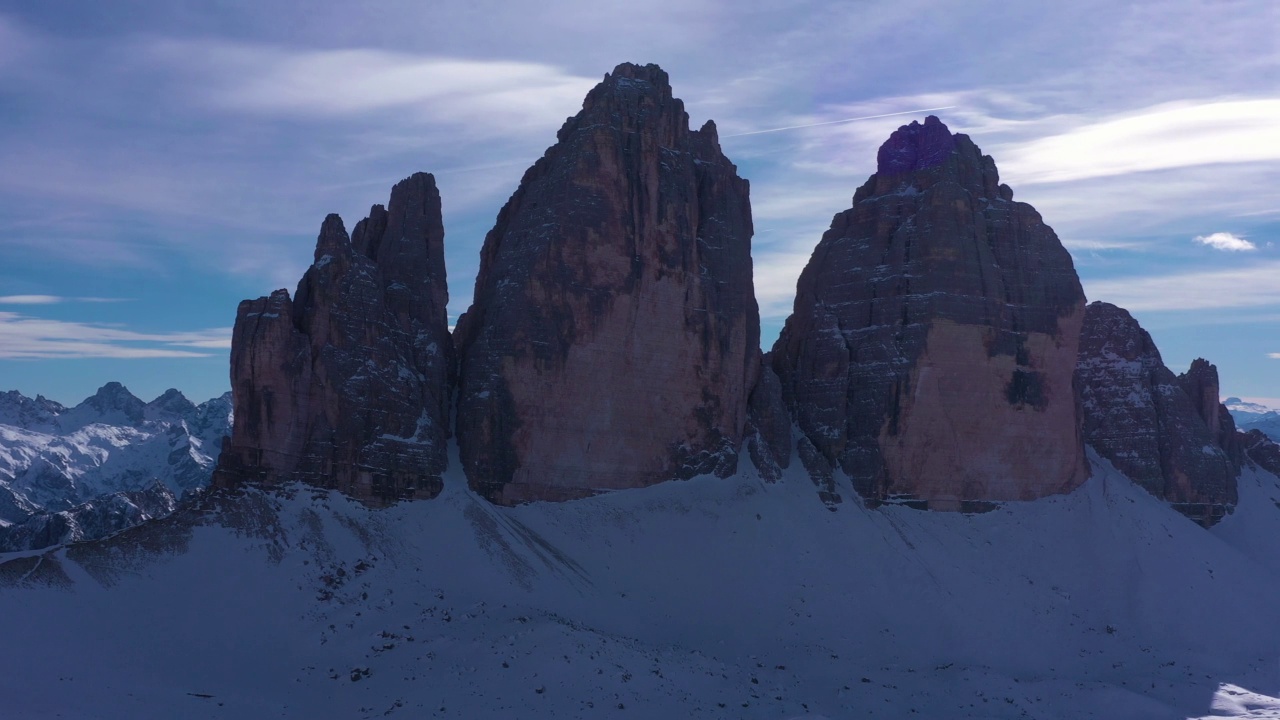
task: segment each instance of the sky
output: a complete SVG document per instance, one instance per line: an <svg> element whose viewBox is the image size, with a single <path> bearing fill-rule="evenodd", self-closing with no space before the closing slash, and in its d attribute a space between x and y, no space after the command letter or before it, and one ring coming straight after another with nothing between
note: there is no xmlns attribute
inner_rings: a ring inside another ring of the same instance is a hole
<svg viewBox="0 0 1280 720"><path fill-rule="evenodd" d="M434 172L443 198L451 321L469 305L483 237L528 165L539 157L589 89L620 61L660 64L697 127L714 118L725 152L751 182L756 289L767 350L790 310L796 278L825 229L875 167L875 150L897 126L932 113L992 155L1017 199L1033 204L1071 252L1088 297L1126 307L1148 329L1175 373L1202 355L1219 366L1223 394L1280 402L1280 5L1271 0L1126 2L865 1L543 0L537 3L454 0L289 1L51 0L35 3L0 0L0 313L0 387L74 404L114 379L148 400L175 386L197 402L227 391L230 332L239 300L295 286L309 261L323 216L338 211L350 229L400 179L418 171Z"/></svg>

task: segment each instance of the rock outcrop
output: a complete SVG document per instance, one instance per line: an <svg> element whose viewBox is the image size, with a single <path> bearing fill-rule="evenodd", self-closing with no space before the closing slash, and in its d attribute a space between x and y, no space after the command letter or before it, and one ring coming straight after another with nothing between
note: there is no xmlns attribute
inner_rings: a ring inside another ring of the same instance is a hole
<svg viewBox="0 0 1280 720"><path fill-rule="evenodd" d="M1213 525L1235 506L1238 467L1223 449L1224 431L1235 437L1234 423L1224 425L1218 399L1217 368L1199 359L1184 376L1176 376L1165 366L1150 336L1125 309L1097 301L1087 306L1080 344L1077 384L1081 400L1083 431L1086 442L1129 478L1204 526ZM1239 443L1227 437L1229 447Z"/></svg>
<svg viewBox="0 0 1280 720"><path fill-rule="evenodd" d="M763 478L771 482L780 479L782 470L789 466L792 452L792 421L782 396L781 383L771 365L771 356L764 355L759 380L749 396L748 417L745 446L751 459Z"/></svg>
<svg viewBox="0 0 1280 720"><path fill-rule="evenodd" d="M1029 499L1072 490L1088 476L1071 384L1085 299L1069 254L1032 206L1013 201L1010 187L1000 184L995 162L963 134L953 134L936 117L899 128L879 150L877 171L854 195L852 208L836 215L799 279L794 309L773 351L773 366L782 380L783 395L805 437L799 450L807 468L818 477L831 465L842 469L869 504L892 500L938 509L970 509L985 501Z"/></svg>
<svg viewBox="0 0 1280 720"><path fill-rule="evenodd" d="M340 217L330 214L323 223L312 264L300 282L293 300L285 289L239 305L230 359L236 423L220 460L214 485L227 488L249 481L271 484L295 480L337 489L373 504L438 494L447 460L446 447L453 354L446 313L447 298L440 200L433 176L420 172L394 186L386 209L376 204L349 237Z"/></svg>
<svg viewBox="0 0 1280 720"><path fill-rule="evenodd" d="M633 488L704 473L732 473L759 367L759 331L750 252L752 230L748 186L721 152L714 123L691 132L682 101L673 98L666 73L656 66L622 64L588 94L581 112L564 123L553 146L528 170L485 239L473 305L459 321L455 337L460 360L457 430L463 465L473 489L499 503L580 497L608 489Z"/></svg>
<svg viewBox="0 0 1280 720"><path fill-rule="evenodd" d="M1240 443L1247 455L1248 459L1263 469L1280 477L1280 445L1271 439L1268 435L1257 429L1253 429L1246 432L1240 433Z"/></svg>
<svg viewBox="0 0 1280 720"><path fill-rule="evenodd" d="M1188 370L1177 377L1180 385L1193 404L1197 414L1208 428L1210 436L1226 455L1234 474L1238 474L1243 465L1244 459L1243 441L1238 437L1236 425L1229 410L1220 400L1220 386L1217 367L1202 358L1196 358Z"/></svg>

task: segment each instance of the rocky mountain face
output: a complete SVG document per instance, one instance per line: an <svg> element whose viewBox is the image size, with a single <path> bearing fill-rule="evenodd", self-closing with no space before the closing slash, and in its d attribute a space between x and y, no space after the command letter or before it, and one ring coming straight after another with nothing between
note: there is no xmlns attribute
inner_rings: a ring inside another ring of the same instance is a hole
<svg viewBox="0 0 1280 720"><path fill-rule="evenodd" d="M1280 446L1268 435L1257 429L1253 429L1246 432L1240 433L1240 440L1249 460L1270 473L1280 476Z"/></svg>
<svg viewBox="0 0 1280 720"><path fill-rule="evenodd" d="M1230 412L1220 400L1220 387L1217 367L1202 358L1196 358L1187 372L1178 375L1178 381L1184 392L1191 400L1197 414L1208 429L1210 436L1227 457L1234 475L1238 474L1244 463L1245 453L1243 443L1238 434L1236 425Z"/></svg>
<svg viewBox="0 0 1280 720"><path fill-rule="evenodd" d="M214 484L230 488L249 480L269 484L296 480L337 489L376 505L402 498L433 497L441 490L440 476L446 465L446 447L453 354L446 313L447 299L440 200L433 176L421 172L394 185L387 206L375 205L349 236L339 216L330 214L322 224L312 264L300 282L294 299L284 290L239 305L231 354L231 379L237 420L231 440L221 456Z"/></svg>
<svg viewBox="0 0 1280 720"><path fill-rule="evenodd" d="M899 128L879 150L877 171L855 194L852 207L836 215L799 279L795 305L771 356L786 401L803 435L799 452L811 474L821 481L836 465L852 478L855 488L871 504L892 500L938 509L961 509L983 501L1029 499L1073 489L1088 476L1071 384L1085 299L1069 254L1032 206L1014 201L1009 186L1000 184L995 162L963 134L953 134L936 117Z"/></svg>
<svg viewBox="0 0 1280 720"><path fill-rule="evenodd" d="M208 486L223 438L229 433L233 414L229 393L196 406L174 389L147 404L118 383L110 383L72 409L38 396L34 401L13 391L0 395L0 552L38 548L57 543L96 538L170 512L183 494Z"/></svg>
<svg viewBox="0 0 1280 720"><path fill-rule="evenodd" d="M1088 305L1081 337L1077 378L1085 439L1098 453L1135 482L1203 525L1213 525L1235 506L1237 494L1235 479L1244 458L1244 447L1226 410L1219 405L1217 369L1205 360L1195 360L1188 372L1178 377L1165 366L1149 334L1123 309L1101 301Z"/></svg>
<svg viewBox="0 0 1280 720"><path fill-rule="evenodd" d="M774 481L780 479L782 470L789 466L792 453L792 419L783 399L781 382L772 367L772 356L767 354L763 357L760 377L749 398L747 433L745 446L751 459L765 480Z"/></svg>
<svg viewBox="0 0 1280 720"><path fill-rule="evenodd" d="M729 474L734 470L747 419L748 398L759 374L759 328L750 251L752 227L747 184L721 151L714 123L690 131L683 103L673 97L666 73L657 66L620 65L587 95L582 111L565 122L554 145L527 172L485 239L473 305L459 321L455 337L460 360L457 431L463 465L472 488L500 504L579 497L607 489L631 488L704 473Z"/></svg>

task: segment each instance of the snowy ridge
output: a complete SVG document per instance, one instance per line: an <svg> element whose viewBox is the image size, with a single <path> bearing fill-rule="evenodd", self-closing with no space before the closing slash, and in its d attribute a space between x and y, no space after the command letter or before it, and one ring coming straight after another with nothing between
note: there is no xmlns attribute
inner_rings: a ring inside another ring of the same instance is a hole
<svg viewBox="0 0 1280 720"><path fill-rule="evenodd" d="M1236 397L1226 399L1224 403L1231 413L1239 428L1244 431L1258 429L1274 441L1280 442L1280 412L1275 408L1258 403L1245 401Z"/></svg>
<svg viewBox="0 0 1280 720"><path fill-rule="evenodd" d="M797 462L771 485L749 468L726 480L704 477L566 503L497 508L465 489L455 455L440 498L373 511L337 494L301 487L215 498L107 540L14 559L0 566L0 634L18 663L0 676L7 709L16 716L115 717L325 717L1088 718L1273 717L1280 711L1280 619L1273 606L1280 593L1280 479L1250 468L1241 476L1239 510L1206 532L1093 457L1094 477L1074 493L970 515L886 507L869 512L851 500L830 512ZM836 479L846 498L857 497L845 478Z"/></svg>
<svg viewBox="0 0 1280 720"><path fill-rule="evenodd" d="M15 392L0 393L0 550L30 547L101 536L94 528L117 530L155 516L166 503L172 510L173 498L207 486L223 438L229 431L232 409L229 393L196 406L174 389L146 404L118 383L109 383L88 399L71 409L40 397L33 401Z"/></svg>

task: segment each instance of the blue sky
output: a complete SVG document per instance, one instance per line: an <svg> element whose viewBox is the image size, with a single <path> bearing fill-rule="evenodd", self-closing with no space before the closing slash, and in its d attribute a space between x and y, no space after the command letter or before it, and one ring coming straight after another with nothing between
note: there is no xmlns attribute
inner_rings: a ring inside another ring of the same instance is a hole
<svg viewBox="0 0 1280 720"><path fill-rule="evenodd" d="M765 133L758 131L928 108L993 156L1017 198L1034 204L1072 252L1088 296L1128 307L1149 330L1175 371L1202 355L1219 365L1224 394L1280 399L1280 153L1280 10L1272 0L1193 2L820 2L544 0L538 3L433 1L188 3L148 1L14 3L0 2L0 354L0 387L75 403L109 380L120 380L146 400L174 386L198 401L226 391L230 328L238 301L295 284L308 263L322 218L335 210L351 226L401 178L420 170L436 173L444 204L452 318L469 304L483 236L526 167L541 154L588 89L619 61L656 62L668 71L695 124L715 118L725 152L752 183L756 277L767 347L789 310L796 276L833 216L874 169L875 150L893 129L925 112Z"/></svg>

